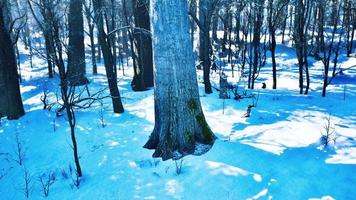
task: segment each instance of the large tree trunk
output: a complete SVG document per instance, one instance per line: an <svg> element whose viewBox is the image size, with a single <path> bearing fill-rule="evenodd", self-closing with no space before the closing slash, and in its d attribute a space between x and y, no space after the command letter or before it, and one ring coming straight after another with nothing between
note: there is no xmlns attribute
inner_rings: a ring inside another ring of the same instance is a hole
<svg viewBox="0 0 356 200"><path fill-rule="evenodd" d="M85 76L85 53L84 38L83 15L83 0L70 0L69 11L68 21L69 33L68 56L68 80L71 85L84 85L88 83L88 81Z"/></svg>
<svg viewBox="0 0 356 200"><path fill-rule="evenodd" d="M215 138L206 121L200 104L198 88L191 41L190 42L187 0L167 0L163 1L159 0L153 0L151 6L153 10L153 43L155 74L155 91L154 95L155 101L155 127L148 141L144 147L150 149L156 149L152 157L162 157L163 160L171 159L178 159L188 154L200 155L208 151L214 143Z"/></svg>
<svg viewBox="0 0 356 200"><path fill-rule="evenodd" d="M136 30L134 36L135 34L135 40L137 45L138 57L138 65L141 65L140 69L142 69L143 73L144 83L145 87L153 87L154 83L153 82L153 72L152 49L152 42L151 37L149 33L150 29L149 9L149 3L144 0L133 0L134 6L134 10L135 26L141 29L140 30Z"/></svg>
<svg viewBox="0 0 356 200"><path fill-rule="evenodd" d="M12 40L11 39L10 32L8 29L10 21L6 19L6 15L9 14L7 5L4 4L4 1L0 1L0 45L1 43L0 52L0 118L3 116L7 116L8 119L16 119L24 115L24 111L22 101L19 84L15 52Z"/></svg>

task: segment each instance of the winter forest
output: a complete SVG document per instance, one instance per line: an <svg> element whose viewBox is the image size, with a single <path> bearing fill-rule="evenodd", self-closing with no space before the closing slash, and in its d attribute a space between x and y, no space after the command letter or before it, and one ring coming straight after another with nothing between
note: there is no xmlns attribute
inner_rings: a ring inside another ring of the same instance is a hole
<svg viewBox="0 0 356 200"><path fill-rule="evenodd" d="M0 0L0 200L41 199L69 200L164 199L205 200L273 199L350 200L356 197L356 0Z"/></svg>

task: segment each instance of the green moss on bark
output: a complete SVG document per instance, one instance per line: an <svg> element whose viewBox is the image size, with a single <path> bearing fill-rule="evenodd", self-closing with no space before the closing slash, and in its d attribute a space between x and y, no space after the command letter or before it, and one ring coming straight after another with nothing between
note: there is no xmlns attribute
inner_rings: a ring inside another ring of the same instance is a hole
<svg viewBox="0 0 356 200"><path fill-rule="evenodd" d="M192 133L188 131L185 133L185 138L186 142L190 145L194 144L194 142L195 142L193 133Z"/></svg>
<svg viewBox="0 0 356 200"><path fill-rule="evenodd" d="M197 114L195 118L196 118L198 124L201 128L202 129L203 141L204 143L209 144L213 142L214 138L214 137L213 133L208 125L202 112L198 113L200 114Z"/></svg>
<svg viewBox="0 0 356 200"><path fill-rule="evenodd" d="M192 98L188 100L187 105L189 109L193 112L195 112L197 110L198 106L196 102L193 98Z"/></svg>

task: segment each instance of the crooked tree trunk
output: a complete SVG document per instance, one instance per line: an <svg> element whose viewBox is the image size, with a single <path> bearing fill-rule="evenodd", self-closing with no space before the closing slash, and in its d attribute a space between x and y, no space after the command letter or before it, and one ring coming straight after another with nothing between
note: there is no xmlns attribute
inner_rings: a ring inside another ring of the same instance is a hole
<svg viewBox="0 0 356 200"><path fill-rule="evenodd" d="M78 177L82 177L82 172L79 159L77 142L76 139L75 132L76 120L72 102L71 101L75 94L75 90L71 90L68 85L69 81L67 79L65 67L62 52L63 52L62 43L60 39L59 28L58 20L54 18L51 18L52 24L52 30L51 34L53 38L54 54L53 58L58 68L60 80L61 98L62 96L63 105L66 111L69 125L71 130L71 135L72 145L74 160L76 167L76 173ZM73 88L76 86L70 86Z"/></svg>
<svg viewBox="0 0 356 200"><path fill-rule="evenodd" d="M0 42L1 46L0 51L0 118L3 116L7 116L8 119L17 119L24 115L24 110L20 91L16 60L14 46L11 39L10 33L8 29L9 24L5 24L10 21L7 21L5 16L7 12L8 14L7 6L3 4L5 2L0 2Z"/></svg>
<svg viewBox="0 0 356 200"><path fill-rule="evenodd" d="M152 157L162 157L163 160L171 159L178 159L188 154L200 155L208 151L214 143L215 138L206 121L200 104L197 80L195 71L193 54L189 31L189 23L187 1L167 0L164 1L158 0L151 1L153 32L153 45L155 73L155 91L154 95L155 101L155 127L148 141L144 147L150 149L156 149Z"/></svg>
<svg viewBox="0 0 356 200"><path fill-rule="evenodd" d="M68 70L67 74L70 84L75 86L80 85L84 85L89 82L85 76L86 71L85 68L85 54L84 37L83 14L83 0L70 0L68 20L69 35L68 54Z"/></svg>
<svg viewBox="0 0 356 200"><path fill-rule="evenodd" d="M117 77L115 76L114 69L113 58L112 53L110 49L110 45L106 34L104 30L103 23L102 13L98 11L102 8L102 0L93 0L93 5L95 12L95 19L97 19L96 23L98 31L98 36L99 44L100 44L103 55L106 74L108 81L108 83L113 105L113 109L115 113L123 113L124 109L122 104L120 95L117 84Z"/></svg>

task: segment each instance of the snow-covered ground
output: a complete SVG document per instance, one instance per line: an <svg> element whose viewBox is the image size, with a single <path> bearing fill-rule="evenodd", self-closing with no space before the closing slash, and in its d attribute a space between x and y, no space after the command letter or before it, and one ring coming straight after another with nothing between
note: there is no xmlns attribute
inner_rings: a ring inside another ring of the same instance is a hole
<svg viewBox="0 0 356 200"><path fill-rule="evenodd" d="M199 83L202 104L208 123L218 138L214 146L206 155L184 157L180 174L176 174L176 163L172 161L163 161L151 157L152 151L142 148L154 127L153 91L133 92L130 87L132 68L125 68L126 76L119 71L119 86L125 109L125 114L113 114L110 99L106 99L103 107L98 106L85 110L76 110L77 122L76 131L81 165L84 175L79 188L74 187L69 168L74 169L69 128L65 117L56 117L54 112L43 110L40 98L45 87L51 91L52 99L58 90L58 79L49 80L46 76L46 63L38 58L34 59L35 67L30 69L28 60L23 57L21 90L26 112L25 116L15 121L1 120L0 133L0 200L25 199L23 193L25 168L31 176L30 187L31 191L30 199L44 199L39 178L54 172L55 182L50 188L48 199L193 199L355 199L356 193L356 69L351 69L336 78L328 88L327 97L321 98L322 76L322 64L310 58L311 90L308 96L298 95L298 75L294 50L290 47L278 45L277 53L278 75L278 90L271 90L272 81L270 59L262 70L254 91L247 91L258 96L257 107L253 108L250 119L243 117L248 105L252 103L252 99L244 99L237 101L232 99L224 100L218 98L218 92L208 95L204 94L203 85ZM91 82L89 86L91 91L98 91L107 85L103 64L99 63L99 75L92 76L88 57L88 77ZM320 140L328 116L336 132L336 143L327 149L321 147ZM24 165L16 164L16 134L25 152ZM346 67L356 64L356 58L341 57L340 67ZM229 81L236 82L237 77L231 78L231 72L227 66L225 72L229 77ZM212 73L212 84L218 86L218 74ZM100 115L104 117L105 127L101 126ZM267 84L267 89L260 89L263 81ZM240 81L240 93L243 89L244 81ZM199 70L199 80L202 81L202 74Z"/></svg>

